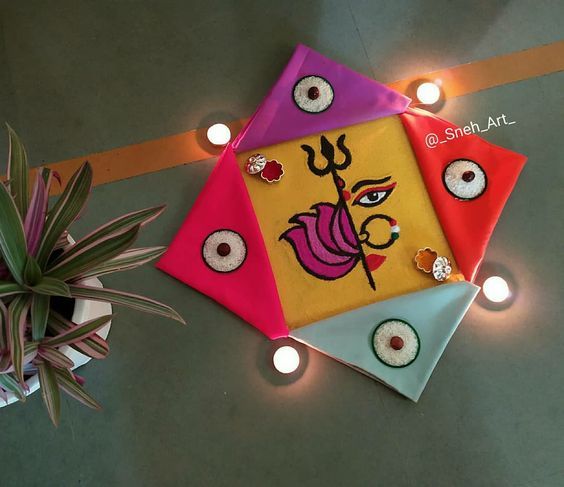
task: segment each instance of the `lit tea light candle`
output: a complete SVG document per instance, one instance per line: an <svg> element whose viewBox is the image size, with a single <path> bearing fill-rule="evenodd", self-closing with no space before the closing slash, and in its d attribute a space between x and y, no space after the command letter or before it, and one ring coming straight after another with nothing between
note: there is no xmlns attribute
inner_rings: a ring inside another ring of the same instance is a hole
<svg viewBox="0 0 564 487"><path fill-rule="evenodd" d="M482 290L486 298L491 301L495 303L500 303L504 301L511 296L511 292L507 283L506 280L499 276L491 276L484 281Z"/></svg>
<svg viewBox="0 0 564 487"><path fill-rule="evenodd" d="M214 145L219 146L223 146L230 142L231 136L231 132L228 126L224 124L220 123L216 123L208 128L207 133L207 137L210 142Z"/></svg>
<svg viewBox="0 0 564 487"><path fill-rule="evenodd" d="M283 374L289 374L295 371L299 367L300 361L300 357L296 349L290 346L285 345L281 347L276 350L273 356L273 363L276 370Z"/></svg>
<svg viewBox="0 0 564 487"><path fill-rule="evenodd" d="M441 93L439 86L433 82L424 82L418 86L416 93L417 99L422 103L427 105L431 105L435 103L440 99Z"/></svg>

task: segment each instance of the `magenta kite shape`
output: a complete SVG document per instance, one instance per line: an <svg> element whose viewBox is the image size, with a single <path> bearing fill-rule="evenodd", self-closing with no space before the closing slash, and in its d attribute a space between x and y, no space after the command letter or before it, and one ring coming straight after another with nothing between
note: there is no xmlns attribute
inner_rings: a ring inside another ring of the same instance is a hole
<svg viewBox="0 0 564 487"><path fill-rule="evenodd" d="M215 300L241 317L272 339L286 337L288 333L271 267L253 208L232 149L228 145L205 186L167 251L159 261L157 267Z"/></svg>

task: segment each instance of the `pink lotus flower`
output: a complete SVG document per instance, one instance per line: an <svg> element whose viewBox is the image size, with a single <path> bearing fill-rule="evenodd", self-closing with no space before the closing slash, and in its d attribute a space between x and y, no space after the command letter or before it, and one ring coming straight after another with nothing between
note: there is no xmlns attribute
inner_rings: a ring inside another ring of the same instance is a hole
<svg viewBox="0 0 564 487"><path fill-rule="evenodd" d="M343 277L353 269L362 256L355 232L345 210L344 206L327 203L318 203L312 207L317 213L301 213L292 217L288 222L297 224L282 234L280 238L288 241L292 246L299 262L306 271L317 278L328 280L333 280Z"/></svg>

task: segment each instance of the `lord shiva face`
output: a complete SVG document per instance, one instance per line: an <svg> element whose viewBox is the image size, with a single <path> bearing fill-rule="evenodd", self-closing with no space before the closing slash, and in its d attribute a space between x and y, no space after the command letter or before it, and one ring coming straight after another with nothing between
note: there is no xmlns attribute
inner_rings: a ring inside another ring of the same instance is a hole
<svg viewBox="0 0 564 487"><path fill-rule="evenodd" d="M247 174L245 180L261 229L279 292L284 314L290 328L296 328L351 309L435 285L434 281L416 269L412 262L418 249L428 246L448 257L457 271L454 258L438 222L410 145L399 117L390 117L322 133L256 150L270 160L274 159L283 164L285 175L278 183L270 184ZM242 166L250 154L239 154L239 162Z"/></svg>

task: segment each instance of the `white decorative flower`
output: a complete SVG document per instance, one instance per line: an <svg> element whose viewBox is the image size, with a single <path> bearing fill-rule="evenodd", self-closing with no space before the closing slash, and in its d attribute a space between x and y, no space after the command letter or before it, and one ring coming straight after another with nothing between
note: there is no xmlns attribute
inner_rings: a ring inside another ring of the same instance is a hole
<svg viewBox="0 0 564 487"><path fill-rule="evenodd" d="M443 256L438 256L433 263L432 272L435 279L439 281L443 281L447 279L451 274L452 270L451 265L449 259Z"/></svg>
<svg viewBox="0 0 564 487"><path fill-rule="evenodd" d="M254 154L248 158L246 165L246 172L252 175L260 173L263 170L267 163L267 160L265 156L261 154Z"/></svg>

